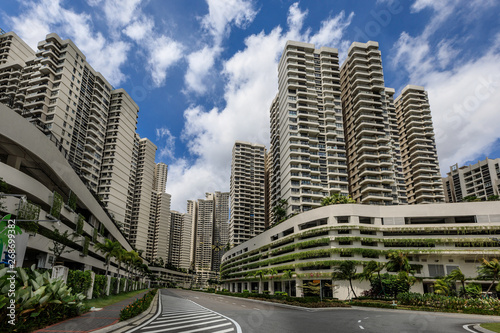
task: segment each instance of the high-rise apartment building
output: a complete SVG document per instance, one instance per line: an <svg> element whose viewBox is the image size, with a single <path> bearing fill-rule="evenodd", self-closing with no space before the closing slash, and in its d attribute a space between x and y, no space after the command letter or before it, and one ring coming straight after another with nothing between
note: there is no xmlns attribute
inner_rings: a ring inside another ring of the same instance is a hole
<svg viewBox="0 0 500 333"><path fill-rule="evenodd" d="M19 84L22 78L22 71L26 64L26 61L35 57L35 52L20 38L13 32L0 34L0 102L10 107L13 107Z"/></svg>
<svg viewBox="0 0 500 333"><path fill-rule="evenodd" d="M353 199L359 203L383 205L401 204L406 202L406 194L401 167L401 161L399 144L397 137L393 99L393 90L385 89L382 68L381 54L378 48L378 43L371 41L365 43L354 42L349 48L347 58L341 68L342 103L346 144L349 181L349 191Z"/></svg>
<svg viewBox="0 0 500 333"><path fill-rule="evenodd" d="M192 219L190 214L182 213L175 211L171 211L171 239L170 243L171 249L169 261L173 266L184 269L190 269L190 251L191 245L192 223L191 225Z"/></svg>
<svg viewBox="0 0 500 333"><path fill-rule="evenodd" d="M236 246L253 237L263 232L266 225L265 189L265 146L260 144L254 144L240 141L236 141L233 147L232 155L231 174L230 182L231 214L229 228L229 244Z"/></svg>
<svg viewBox="0 0 500 333"><path fill-rule="evenodd" d="M427 93L422 86L407 85L402 91L401 95L396 100L396 110L400 135L401 154L402 156L408 200L409 204L444 202L444 196L442 182L439 169L439 165L432 122L432 118Z"/></svg>
<svg viewBox="0 0 500 333"><path fill-rule="evenodd" d="M154 246L150 243L148 247L148 237L154 237L155 224L151 212L153 187L155 171L155 154L157 147L147 138L140 139L137 134L138 143L139 141L136 175L134 189L134 195L131 220L129 239L131 243L139 250L144 250L148 258L152 258Z"/></svg>
<svg viewBox="0 0 500 333"><path fill-rule="evenodd" d="M456 164L450 167L450 172L447 173L447 177L442 178L446 202L463 202L464 198L474 196L478 199L485 200L492 196L496 196L500 195L500 158L494 159L487 158L472 165L464 166L460 167Z"/></svg>
<svg viewBox="0 0 500 333"><path fill-rule="evenodd" d="M161 163L156 164L155 171L154 188L156 192L165 192L166 184L167 183L168 167L165 163L159 162Z"/></svg>
<svg viewBox="0 0 500 333"><path fill-rule="evenodd" d="M212 271L219 271L222 256L229 241L229 225L230 193L226 192L217 192L211 193L207 193L205 198L213 200L214 204L214 232L212 248L213 251L212 256Z"/></svg>
<svg viewBox="0 0 500 333"><path fill-rule="evenodd" d="M114 220L124 227L123 232L129 234L131 213L133 201L134 187L137 158L137 147L135 147L136 139L134 134L136 129L138 110L138 106L132 99L124 89L118 89L112 91L106 129L104 146L102 156L102 163L99 178L99 184L97 193L105 204L108 210L113 216Z"/></svg>
<svg viewBox="0 0 500 333"><path fill-rule="evenodd" d="M270 107L272 172L271 187L271 208L281 200L287 200L287 215L309 210L320 205L322 198L333 193L348 195L348 184L341 102L338 49L323 47L317 50L313 44L288 41L281 57L278 69L278 94Z"/></svg>
<svg viewBox="0 0 500 333"><path fill-rule="evenodd" d="M187 203L187 215L191 216L191 245L189 257L190 265L190 269L195 270L195 262L196 246L197 224L198 204L196 200L188 200Z"/></svg>

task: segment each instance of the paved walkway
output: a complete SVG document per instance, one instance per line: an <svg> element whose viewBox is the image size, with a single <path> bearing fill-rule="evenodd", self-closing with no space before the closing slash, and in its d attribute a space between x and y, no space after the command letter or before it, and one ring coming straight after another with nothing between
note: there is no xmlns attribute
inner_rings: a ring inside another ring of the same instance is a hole
<svg viewBox="0 0 500 333"><path fill-rule="evenodd" d="M130 304L137 299L142 297L148 291L145 291L130 298L105 307L102 310L93 312L88 312L80 316L68 319L62 322L61 322L33 332L38 333L49 333L80 332L78 333L90 332L117 323L119 320L119 314L122 308Z"/></svg>

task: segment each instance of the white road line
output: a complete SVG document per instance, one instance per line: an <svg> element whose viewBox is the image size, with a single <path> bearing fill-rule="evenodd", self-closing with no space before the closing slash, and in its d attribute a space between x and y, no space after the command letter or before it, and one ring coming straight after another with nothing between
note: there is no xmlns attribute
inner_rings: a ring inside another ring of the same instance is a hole
<svg viewBox="0 0 500 333"><path fill-rule="evenodd" d="M358 323L362 322L360 321L362 320L358 320Z"/></svg>
<svg viewBox="0 0 500 333"><path fill-rule="evenodd" d="M196 321L190 318L182 318L180 319L176 319L170 320L172 319L159 320L155 321L155 323L153 324L160 323L168 323L182 321ZM218 315L212 314L207 314L209 315L205 315L196 317L197 318L202 318L207 319L207 317L214 317Z"/></svg>
<svg viewBox="0 0 500 333"><path fill-rule="evenodd" d="M198 309L192 309L194 310L177 311L165 311L161 314L164 315L169 315L184 314L188 314L201 312L203 312Z"/></svg>
<svg viewBox="0 0 500 333"><path fill-rule="evenodd" d="M166 331L181 329L187 328L195 326L205 325L223 321L227 321L223 318L219 319L217 319L201 323L190 324L188 325L178 326L170 328L164 329ZM230 323L225 323L228 325L230 325ZM206 327L203 328L207 329Z"/></svg>
<svg viewBox="0 0 500 333"><path fill-rule="evenodd" d="M225 323L223 324L222 324L206 327L201 328L193 330L182 332L185 333L190 333L202 331L208 330L224 326L230 325L232 323Z"/></svg>
<svg viewBox="0 0 500 333"><path fill-rule="evenodd" d="M241 305L243 307L247 307L245 305Z"/></svg>
<svg viewBox="0 0 500 333"><path fill-rule="evenodd" d="M234 328L231 328L227 329L219 331L213 332L214 333L225 333L234 331Z"/></svg>
<svg viewBox="0 0 500 333"><path fill-rule="evenodd" d="M360 329L364 330L364 327L360 325L359 324Z"/></svg>
<svg viewBox="0 0 500 333"><path fill-rule="evenodd" d="M196 314L190 314L188 315L176 316L162 317L163 320L163 318L166 319L172 319L185 318L196 317L200 315L200 313ZM207 311L203 312L206 313L206 312Z"/></svg>
<svg viewBox="0 0 500 333"><path fill-rule="evenodd" d="M162 310L161 294L161 290L159 290L157 291L158 295L158 310L156 314L150 319L141 325L126 332L127 333L131 333L142 328L147 325L153 321L161 314Z"/></svg>
<svg viewBox="0 0 500 333"><path fill-rule="evenodd" d="M149 326L148 328L153 328L169 326L176 325L181 325L187 323L191 323L209 320L213 319L211 318L203 318L201 319L192 320L177 322L169 322L163 323L156 325ZM200 325L205 323L197 323L199 324L194 324L196 325ZM214 314L213 316L215 316Z"/></svg>
<svg viewBox="0 0 500 333"><path fill-rule="evenodd" d="M258 308L253 308L253 309L257 310L261 310Z"/></svg>
<svg viewBox="0 0 500 333"><path fill-rule="evenodd" d="M234 320L226 316L214 311L202 306L198 304L193 301L190 302L194 302L192 303L196 304L202 308L212 312L218 314L223 317L229 320L235 325L237 333L242 333L242 330L239 324Z"/></svg>
<svg viewBox="0 0 500 333"><path fill-rule="evenodd" d="M467 327L469 326L480 325L478 324L466 324L468 325L463 325L463 328L468 331L473 333L477 333L477 331L475 330L473 330Z"/></svg>

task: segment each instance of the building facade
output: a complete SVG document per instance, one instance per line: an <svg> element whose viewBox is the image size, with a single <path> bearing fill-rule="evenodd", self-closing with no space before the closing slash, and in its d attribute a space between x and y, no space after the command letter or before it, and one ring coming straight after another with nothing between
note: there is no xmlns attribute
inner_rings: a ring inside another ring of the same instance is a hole
<svg viewBox="0 0 500 333"><path fill-rule="evenodd" d="M359 203L385 205L402 204L406 203L406 192L401 164L401 159L393 98L394 91L385 89L383 76L381 54L378 48L378 43L370 41L366 43L353 43L349 49L347 57L341 68L342 101L345 137L347 145L347 158L350 193L355 201Z"/></svg>
<svg viewBox="0 0 500 333"><path fill-rule="evenodd" d="M396 100L396 110L400 139L400 145L408 200L408 204L431 203L444 202L444 196L437 153L431 113L427 93L422 86L407 85L403 90L401 94Z"/></svg>
<svg viewBox="0 0 500 333"><path fill-rule="evenodd" d="M186 270L190 269L190 256L192 227L190 214L182 213L175 211L171 211L171 251L169 261L173 266Z"/></svg>
<svg viewBox="0 0 500 333"><path fill-rule="evenodd" d="M260 144L254 144L240 141L236 141L233 147L232 156L230 186L231 214L229 226L229 245L237 245L263 232L267 224L266 217L266 207L265 202L266 194L265 155L266 153L265 146Z"/></svg>
<svg viewBox="0 0 500 333"><path fill-rule="evenodd" d="M500 195L500 158L494 159L487 159L468 166L463 166L459 168L457 163L450 167L450 172L447 173L447 177L442 178L446 202L459 202L464 201L464 198L473 196L480 200L488 200L489 197Z"/></svg>
<svg viewBox="0 0 500 333"><path fill-rule="evenodd" d="M387 262L387 256L392 250L406 253L419 281L411 289L415 292L431 292L435 280L459 267L470 282L482 283L485 291L491 282L475 279L482 258L490 259L498 256L499 243L490 236L500 232L500 206L493 202L476 202L474 203L379 206L355 204L330 205L294 216L248 241L233 248L224 255L221 270L222 287L234 292L241 292L245 289L262 292L267 289L271 292L284 291L293 296L303 296L308 294L302 287L308 282L321 281L324 296L332 296L341 299L349 298L349 281L335 281L338 290L330 289L332 269L343 261L350 260L355 261L357 273L362 272L363 264L370 261ZM369 282L352 281L358 295L371 288ZM253 274L260 270L265 271L262 279ZM291 277L282 276L289 271Z"/></svg>
<svg viewBox="0 0 500 333"><path fill-rule="evenodd" d="M281 200L286 200L287 204L286 211L287 215L306 211L319 206L322 198L333 193L348 194L347 170L341 103L338 49L323 47L317 50L313 44L288 41L281 57L278 69L278 94L271 107L271 144L272 172L271 187L276 187L271 192L271 208Z"/></svg>

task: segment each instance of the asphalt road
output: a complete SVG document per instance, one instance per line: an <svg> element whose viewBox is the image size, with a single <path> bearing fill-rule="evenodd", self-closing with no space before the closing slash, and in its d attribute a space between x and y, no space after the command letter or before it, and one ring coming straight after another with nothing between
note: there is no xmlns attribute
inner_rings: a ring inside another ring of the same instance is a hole
<svg viewBox="0 0 500 333"><path fill-rule="evenodd" d="M500 317L426 312L401 310L365 308L304 309L272 304L237 298L197 292L174 289L162 290L162 307L164 313L169 312L171 318L182 315L188 316L178 318L176 322L184 322L185 328L180 327L176 332L229 332L260 333L303 333L324 332L347 333L390 332L411 333L436 332L441 333L476 332L472 327L467 325L488 322L500 322ZM173 324L167 325L168 330L161 326L161 322L168 323L166 319L158 318L146 327L142 328L140 332L170 332L174 331ZM190 322L189 318L202 322L207 319L208 324L200 327ZM161 319L160 324L154 323ZM182 311L188 311L187 315ZM153 325L154 329L148 328Z"/></svg>

